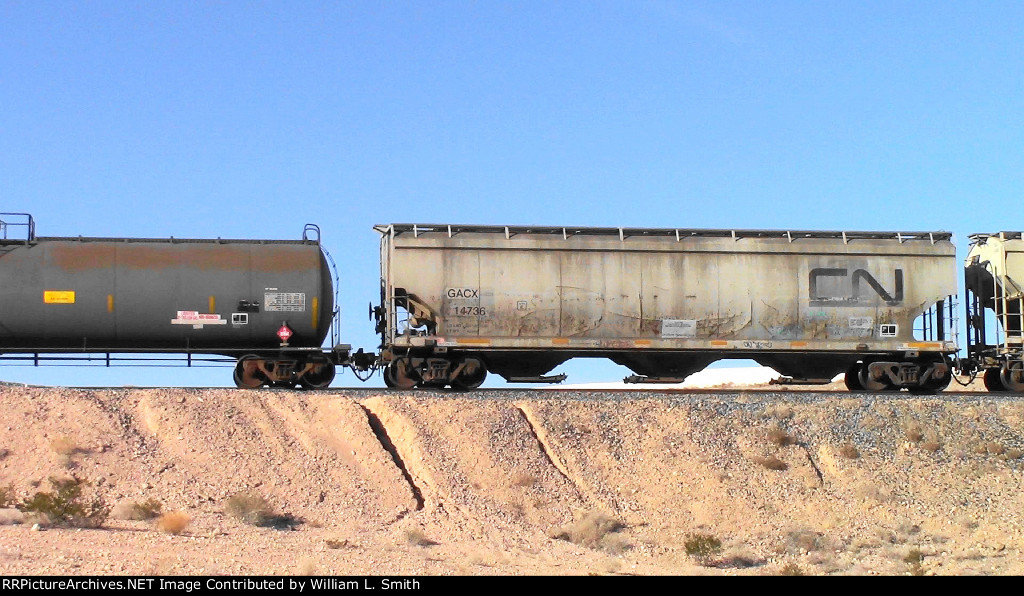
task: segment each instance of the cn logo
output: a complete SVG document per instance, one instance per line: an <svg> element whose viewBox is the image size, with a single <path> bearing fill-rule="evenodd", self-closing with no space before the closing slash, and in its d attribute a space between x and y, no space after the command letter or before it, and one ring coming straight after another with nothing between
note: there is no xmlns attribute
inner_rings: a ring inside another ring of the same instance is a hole
<svg viewBox="0 0 1024 596"><path fill-rule="evenodd" d="M854 269L852 275L848 269L836 268L815 268L809 272L809 299L812 306L850 307L870 304L875 298L870 295L862 296L862 282L888 305L893 306L903 302L904 296L903 271L899 269L894 269L894 291L891 295L876 278L864 269Z"/></svg>

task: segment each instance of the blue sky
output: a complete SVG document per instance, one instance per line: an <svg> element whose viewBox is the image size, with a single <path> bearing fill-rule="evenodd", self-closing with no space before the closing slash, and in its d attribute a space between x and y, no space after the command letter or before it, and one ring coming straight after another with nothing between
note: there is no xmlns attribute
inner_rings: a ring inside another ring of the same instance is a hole
<svg viewBox="0 0 1024 596"><path fill-rule="evenodd" d="M298 238L307 221L321 225L325 245L340 266L343 339L356 346L376 347L365 305L377 299L377 223L397 222L867 230L951 230L964 254L967 233L1023 228L1017 216L1024 163L1024 2L986 2L660 2L23 2L0 1L0 211L33 212L40 235ZM42 369L2 367L0 378L13 381L98 384L230 385L230 369ZM614 365L587 363L563 366L575 381L616 380L627 371ZM356 383L347 373L335 385Z"/></svg>

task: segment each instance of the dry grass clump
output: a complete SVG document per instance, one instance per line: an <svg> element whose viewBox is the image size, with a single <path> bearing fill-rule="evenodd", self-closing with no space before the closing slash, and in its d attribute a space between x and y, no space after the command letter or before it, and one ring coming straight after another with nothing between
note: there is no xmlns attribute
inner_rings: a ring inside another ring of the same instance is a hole
<svg viewBox="0 0 1024 596"><path fill-rule="evenodd" d="M924 433L919 424L914 423L908 426L905 430L905 435L908 440L912 442L917 443L921 441L924 437Z"/></svg>
<svg viewBox="0 0 1024 596"><path fill-rule="evenodd" d="M782 471L787 469L788 465L777 457L773 455L770 455L766 457L756 456L752 458L752 461L770 470Z"/></svg>
<svg viewBox="0 0 1024 596"><path fill-rule="evenodd" d="M821 550L825 547L823 535L814 531L806 530L790 531L786 537L786 548L788 552L807 553Z"/></svg>
<svg viewBox="0 0 1024 596"><path fill-rule="evenodd" d="M1021 458L1024 454L1024 451L1016 448L1011 448L1006 451L1006 459L1012 460Z"/></svg>
<svg viewBox="0 0 1024 596"><path fill-rule="evenodd" d="M902 560L909 565L911 574L917 576L922 576L925 572L923 565L924 557L923 553L918 549L911 549L908 553Z"/></svg>
<svg viewBox="0 0 1024 596"><path fill-rule="evenodd" d="M184 511L172 511L159 516L155 523L156 529L167 534L177 535L183 532L190 523L192 518Z"/></svg>
<svg viewBox="0 0 1024 596"><path fill-rule="evenodd" d="M709 534L689 534L685 537L684 544L684 548L687 555L692 557L698 561L701 565L709 565L714 557L720 554L722 548L722 544L720 540L714 536Z"/></svg>
<svg viewBox="0 0 1024 596"><path fill-rule="evenodd" d="M994 441L990 441L985 444L985 449L988 454L997 456L1001 455L1005 452L1005 448L1000 444Z"/></svg>
<svg viewBox="0 0 1024 596"><path fill-rule="evenodd" d="M537 482L536 476L528 473L519 473L512 480L511 485L515 487L522 487L524 488L534 486Z"/></svg>
<svg viewBox="0 0 1024 596"><path fill-rule="evenodd" d="M767 434L767 439L773 444L777 446L782 447L794 444L795 440L792 435L791 435L781 428L776 426L770 429Z"/></svg>
<svg viewBox="0 0 1024 596"><path fill-rule="evenodd" d="M852 442L848 441L843 445L839 448L839 454L843 457L847 459L857 459L861 456L859 450L854 446Z"/></svg>
<svg viewBox="0 0 1024 596"><path fill-rule="evenodd" d="M942 448L941 443L934 439L930 439L919 444L920 448L926 451L931 452L935 452Z"/></svg>
<svg viewBox="0 0 1024 596"><path fill-rule="evenodd" d="M7 509L15 506L16 500L15 491L12 484L6 486L0 486L0 509Z"/></svg>
<svg viewBox="0 0 1024 596"><path fill-rule="evenodd" d="M803 576L805 575L798 565L792 562L788 562L780 571L780 575L785 576Z"/></svg>
<svg viewBox="0 0 1024 596"><path fill-rule="evenodd" d="M79 448L76 441L71 436L63 435L52 439L51 438L50 445L51 450L60 455L67 456L73 455L79 451Z"/></svg>
<svg viewBox="0 0 1024 596"><path fill-rule="evenodd" d="M65 468L72 467L73 461L73 456L81 451L75 440L71 436L64 435L51 439L50 444L50 448L58 457L58 463Z"/></svg>
<svg viewBox="0 0 1024 596"><path fill-rule="evenodd" d="M267 500L260 495L249 492L242 492L234 495L227 500L224 511L229 515L248 524L260 527L269 527L280 530L291 529L304 522L301 519L288 514L279 514L275 512Z"/></svg>
<svg viewBox="0 0 1024 596"><path fill-rule="evenodd" d="M83 528L98 528L105 522L109 513L109 509L101 498L97 497L87 501L82 495L83 486L89 485L86 481L73 476L63 479L51 477L49 481L53 487L54 492L38 492L17 506L21 512L38 515L49 525Z"/></svg>
<svg viewBox="0 0 1024 596"><path fill-rule="evenodd" d="M619 554L630 547L622 538L610 536L625 527L622 522L601 512L590 512L578 521L555 532L553 538L568 541L589 548L598 549L615 554Z"/></svg>
<svg viewBox="0 0 1024 596"><path fill-rule="evenodd" d="M138 521L145 521L157 518L162 514L162 504L157 500L151 498L144 502L140 503L125 502L119 504L112 509L111 516L115 519Z"/></svg>
<svg viewBox="0 0 1024 596"><path fill-rule="evenodd" d="M405 539L408 544L414 546L424 547L437 545L439 543L428 538L424 532L417 528L406 529L404 533Z"/></svg>

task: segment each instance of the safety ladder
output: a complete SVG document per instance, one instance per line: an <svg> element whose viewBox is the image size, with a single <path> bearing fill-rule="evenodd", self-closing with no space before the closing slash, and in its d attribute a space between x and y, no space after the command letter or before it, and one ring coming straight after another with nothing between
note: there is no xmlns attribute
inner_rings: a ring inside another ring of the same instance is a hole
<svg viewBox="0 0 1024 596"><path fill-rule="evenodd" d="M1021 360L1024 356L1024 291L1019 284L1009 276L1007 266L1007 250L1002 250L999 272L990 270L994 283L993 310L995 316L999 323L996 327L996 342L1000 355L1004 355L1010 360ZM1001 232L1000 239L1005 240L1005 233Z"/></svg>

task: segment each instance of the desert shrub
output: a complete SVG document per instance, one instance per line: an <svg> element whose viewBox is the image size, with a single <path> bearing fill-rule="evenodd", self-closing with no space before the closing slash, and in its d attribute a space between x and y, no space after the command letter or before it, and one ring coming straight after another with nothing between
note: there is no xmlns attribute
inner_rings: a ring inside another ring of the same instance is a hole
<svg viewBox="0 0 1024 596"><path fill-rule="evenodd" d="M16 497L13 485L9 485L5 486L0 486L0 509L5 509L13 507L16 502Z"/></svg>
<svg viewBox="0 0 1024 596"><path fill-rule="evenodd" d="M280 514L275 512L267 500L258 494L246 492L242 492L234 495L228 499L225 505L225 513L248 524L260 527L268 527L281 530L291 529L304 522L300 518L287 514Z"/></svg>
<svg viewBox="0 0 1024 596"><path fill-rule="evenodd" d="M989 441L985 446L987 453L991 455L1002 455L1005 451L1004 447L1000 444L993 441Z"/></svg>
<svg viewBox="0 0 1024 596"><path fill-rule="evenodd" d="M790 531L786 536L786 540L787 550L794 552L811 552L819 550L823 548L822 534L808 530Z"/></svg>
<svg viewBox="0 0 1024 596"><path fill-rule="evenodd" d="M413 546L417 546L424 547L437 545L438 543L428 538L423 531L417 528L406 529L404 535L407 543Z"/></svg>
<svg viewBox="0 0 1024 596"><path fill-rule="evenodd" d="M1012 460L1021 458L1024 453L1022 450L1015 448L1011 448L1006 451L1006 458Z"/></svg>
<svg viewBox="0 0 1024 596"><path fill-rule="evenodd" d="M787 469L788 465L777 457L773 455L765 457L756 456L752 458L754 462L770 470L782 471Z"/></svg>
<svg viewBox="0 0 1024 596"><path fill-rule="evenodd" d="M162 504L157 500L151 498L144 502L140 503L122 503L114 507L111 513L111 517L118 519L141 521L154 519L160 516L162 512Z"/></svg>
<svg viewBox="0 0 1024 596"><path fill-rule="evenodd" d="M839 454L843 457L847 459L857 459L860 457L860 453L857 449L853 444L853 443L849 441L842 445L839 450Z"/></svg>
<svg viewBox="0 0 1024 596"><path fill-rule="evenodd" d="M326 539L325 542L326 546L330 549L336 549L349 548L353 546L347 539Z"/></svg>
<svg viewBox="0 0 1024 596"><path fill-rule="evenodd" d="M804 574L800 567L793 562L789 562L780 570L780 575L787 576L803 576Z"/></svg>
<svg viewBox="0 0 1024 596"><path fill-rule="evenodd" d="M923 565L924 557L923 553L918 549L913 549L908 552L908 554L901 559L910 566L911 574L917 576L924 575L924 569Z"/></svg>
<svg viewBox="0 0 1024 596"><path fill-rule="evenodd" d="M722 542L711 534L690 534L685 537L684 543L684 547L686 554L698 560L702 564L707 564L722 551Z"/></svg>
<svg viewBox="0 0 1024 596"><path fill-rule="evenodd" d="M788 446L795 443L795 439L788 433L784 430L778 427L774 427L767 433L767 439L773 444L780 447Z"/></svg>
<svg viewBox="0 0 1024 596"><path fill-rule="evenodd" d="M534 475L526 473L522 473L515 476L512 481L512 486L519 487L529 487L534 485L537 483L537 479Z"/></svg>
<svg viewBox="0 0 1024 596"><path fill-rule="evenodd" d="M85 528L96 528L102 526L109 513L109 509L100 497L85 501L82 496L83 485L89 485L86 481L72 476L66 479L50 478L50 482L53 487L53 492L38 492L17 506L22 512L42 515L48 523L52 525Z"/></svg>
<svg viewBox="0 0 1024 596"><path fill-rule="evenodd" d="M924 437L924 434L920 426L916 424L912 424L906 428L905 433L906 438L912 442L916 443L921 441Z"/></svg>
<svg viewBox="0 0 1024 596"><path fill-rule="evenodd" d="M924 451L934 452L938 451L942 447L940 443L936 440L932 439L924 442L919 445Z"/></svg>
<svg viewBox="0 0 1024 596"><path fill-rule="evenodd" d="M59 465L68 468L73 467L73 456L81 451L72 437L66 435L54 438L50 442L50 447L53 452L57 454Z"/></svg>
<svg viewBox="0 0 1024 596"><path fill-rule="evenodd" d="M184 531L191 521L190 516L183 511L172 511L159 516L155 523L156 530L173 535L177 535Z"/></svg>
<svg viewBox="0 0 1024 596"><path fill-rule="evenodd" d="M70 436L65 435L63 436L55 437L50 442L50 446L51 450L60 455L67 456L73 455L79 451L76 441Z"/></svg>
<svg viewBox="0 0 1024 596"><path fill-rule="evenodd" d="M604 550L613 554L618 554L628 549L629 545L620 538L609 536L625 527L622 522L610 516L600 512L590 512L581 519L559 530L552 536L556 539L565 540L589 548Z"/></svg>

